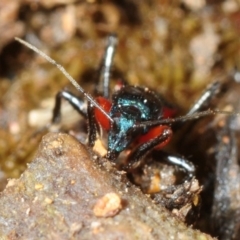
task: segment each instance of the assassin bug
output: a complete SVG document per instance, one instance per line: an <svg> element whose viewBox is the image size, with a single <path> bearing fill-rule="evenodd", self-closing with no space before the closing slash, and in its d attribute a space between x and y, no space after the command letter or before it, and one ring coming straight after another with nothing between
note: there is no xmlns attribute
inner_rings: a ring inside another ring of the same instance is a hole
<svg viewBox="0 0 240 240"><path fill-rule="evenodd" d="M109 87L111 69L117 41L117 37L113 34L108 37L108 41L100 69L99 84L104 94L93 97L84 90L66 71L63 67L41 51L32 45L18 38L15 39L42 56L48 61L59 68L59 69L68 79L84 96L88 103L87 108L84 101L71 93L67 91L61 91L56 96L56 102L53 114L52 122L54 123L60 120L61 99L63 98L69 102L73 107L77 111L89 121L89 145L93 146L100 128L108 133L107 159L115 162L121 152L134 146L136 146L129 156L126 164L122 167L128 171L139 166L144 156L153 149L161 149L169 142L172 136L172 124L179 123L217 113L234 114L226 112L215 110L200 111L204 105L208 102L217 91L219 87L218 81L211 85L193 106L188 113L184 116L173 118L174 112L166 103L161 96L147 88L127 85L123 81L119 87L120 89L113 93L111 100ZM181 157L171 155L167 155L166 160L184 169L188 173L191 178L195 173L195 168L193 164Z"/></svg>

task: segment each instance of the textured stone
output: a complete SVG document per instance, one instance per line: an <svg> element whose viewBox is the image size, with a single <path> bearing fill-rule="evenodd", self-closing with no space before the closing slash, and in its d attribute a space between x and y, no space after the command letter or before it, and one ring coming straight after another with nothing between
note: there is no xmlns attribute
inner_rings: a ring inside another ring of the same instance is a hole
<svg viewBox="0 0 240 240"><path fill-rule="evenodd" d="M198 231L189 228L175 218L166 210L162 207L156 205L136 187L129 182L126 177L124 172L117 171L114 167L108 160L97 157L92 151L81 144L72 137L66 134L51 133L46 135L43 139L36 156L33 161L19 179L15 180L10 180L5 190L1 193L0 200L0 233L1 239L212 239L211 237ZM116 193L121 199L122 209L113 216L107 218L97 217L94 213L93 209L97 202L104 196L110 193Z"/></svg>

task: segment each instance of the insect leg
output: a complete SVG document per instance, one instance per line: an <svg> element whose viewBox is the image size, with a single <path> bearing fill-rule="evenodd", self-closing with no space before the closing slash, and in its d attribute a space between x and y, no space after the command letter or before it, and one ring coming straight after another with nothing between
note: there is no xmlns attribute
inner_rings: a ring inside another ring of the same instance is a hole
<svg viewBox="0 0 240 240"><path fill-rule="evenodd" d="M129 157L129 161L126 167L126 169L131 169L132 167L136 168L141 162L140 161L146 154L156 146L168 140L172 135L172 130L169 128L167 128L163 130L162 134L159 135L151 140L150 140L145 143L144 143L135 149Z"/></svg>
<svg viewBox="0 0 240 240"><path fill-rule="evenodd" d="M187 114L188 115L190 115L203 110L204 108L208 107L209 104L212 98L219 92L221 84L217 81L213 83L204 91L204 92L197 101L196 101Z"/></svg>
<svg viewBox="0 0 240 240"><path fill-rule="evenodd" d="M157 152L158 159L163 160L173 165L177 166L182 169L187 173L189 178L191 178L195 176L195 173L196 169L193 163L188 160L182 156L178 155L169 154L169 153L163 151Z"/></svg>
<svg viewBox="0 0 240 240"><path fill-rule="evenodd" d="M99 73L99 83L100 93L102 90L104 98L109 98L109 86L111 71L114 56L117 43L117 36L114 34L110 34L112 35L109 35L107 44L103 58L100 66Z"/></svg>
<svg viewBox="0 0 240 240"><path fill-rule="evenodd" d="M83 117L87 118L87 107L85 101L82 100L70 92L68 91L63 90L63 91L58 92L55 98L55 105L53 111L52 123L57 123L60 121L61 117L61 104L62 98L68 101L73 108L80 113Z"/></svg>
<svg viewBox="0 0 240 240"><path fill-rule="evenodd" d="M98 128L97 123L95 117L94 111L94 107L89 103L88 104L87 110L88 120L88 143L92 148L94 145L96 140Z"/></svg>

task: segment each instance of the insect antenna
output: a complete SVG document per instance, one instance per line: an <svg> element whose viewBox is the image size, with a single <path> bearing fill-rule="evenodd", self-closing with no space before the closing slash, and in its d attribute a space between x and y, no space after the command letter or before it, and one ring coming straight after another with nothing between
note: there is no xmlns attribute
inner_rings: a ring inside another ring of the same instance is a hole
<svg viewBox="0 0 240 240"><path fill-rule="evenodd" d="M59 64L53 59L40 50L36 47L29 43L21 39L16 37L15 40L24 45L35 52L40 55L49 62L58 68L63 74L73 85L77 90L81 92L88 101L97 108L113 123L114 123L114 121L104 109L95 101L93 97L84 90L71 75L67 72L63 66Z"/></svg>
<svg viewBox="0 0 240 240"><path fill-rule="evenodd" d="M233 112L225 111L214 109L215 110L210 109L209 110L198 112L191 114L189 114L182 116L174 118L161 119L153 121L148 121L137 124L133 127L137 128L152 127L160 125L167 124L165 125L172 124L178 122L190 121L191 120L200 118L206 116L219 114L223 114L231 116L240 116L240 113L238 112Z"/></svg>

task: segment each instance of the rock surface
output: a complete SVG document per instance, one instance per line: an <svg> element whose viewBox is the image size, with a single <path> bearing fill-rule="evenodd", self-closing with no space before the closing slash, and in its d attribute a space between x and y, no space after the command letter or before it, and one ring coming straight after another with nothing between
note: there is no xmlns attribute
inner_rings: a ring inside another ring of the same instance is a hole
<svg viewBox="0 0 240 240"><path fill-rule="evenodd" d="M72 137L66 134L49 133L45 136L41 143L36 157L19 179L15 180L9 180L7 187L1 194L0 199L0 233L1 239L123 239L199 239L203 240L212 239L210 236L195 230L189 228L172 216L169 212L160 206L156 206L153 202L136 187L131 184L127 179L124 172L119 172L107 160L99 158L92 151L87 149ZM121 198L121 206L112 217L97 217L94 213L94 208L102 197L114 195L109 193L113 193Z"/></svg>

